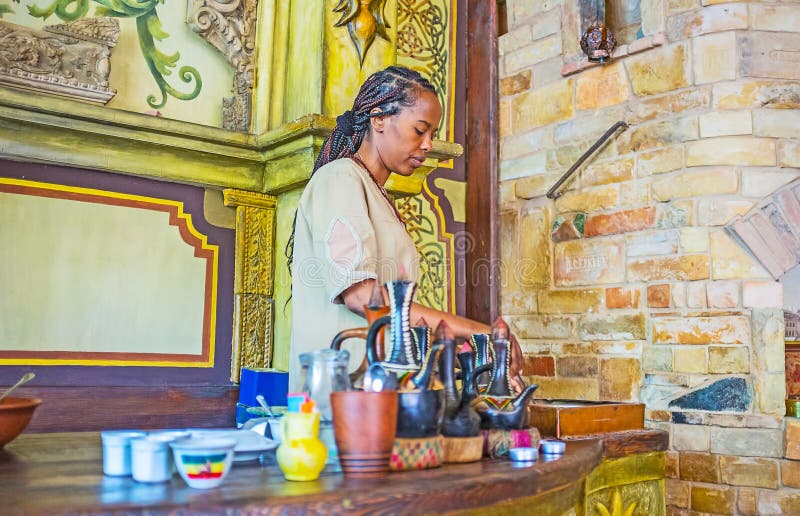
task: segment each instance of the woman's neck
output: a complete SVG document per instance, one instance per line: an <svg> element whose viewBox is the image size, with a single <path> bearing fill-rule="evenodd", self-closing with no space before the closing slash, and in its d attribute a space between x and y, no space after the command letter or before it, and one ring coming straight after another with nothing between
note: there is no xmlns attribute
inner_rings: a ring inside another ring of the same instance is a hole
<svg viewBox="0 0 800 516"><path fill-rule="evenodd" d="M383 165L383 162L377 149L365 140L357 152L356 155L363 163L379 185L384 186L391 172Z"/></svg>

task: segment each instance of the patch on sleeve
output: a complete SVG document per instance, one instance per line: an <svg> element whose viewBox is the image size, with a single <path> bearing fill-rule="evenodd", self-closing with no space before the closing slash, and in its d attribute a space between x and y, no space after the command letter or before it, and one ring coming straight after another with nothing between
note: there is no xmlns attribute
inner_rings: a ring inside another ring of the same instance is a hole
<svg viewBox="0 0 800 516"><path fill-rule="evenodd" d="M339 217L335 217L331 222L326 233L325 240L327 258L336 266L340 269L351 271L362 261L362 245L360 237L350 223L346 219Z"/></svg>

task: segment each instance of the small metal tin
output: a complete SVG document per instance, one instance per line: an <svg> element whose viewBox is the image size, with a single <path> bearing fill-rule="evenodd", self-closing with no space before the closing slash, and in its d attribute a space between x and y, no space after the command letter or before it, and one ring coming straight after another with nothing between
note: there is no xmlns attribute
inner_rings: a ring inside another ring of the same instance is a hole
<svg viewBox="0 0 800 516"><path fill-rule="evenodd" d="M530 462L535 461L538 457L538 451L536 448L528 447L509 448L509 456L512 461L517 462Z"/></svg>
<svg viewBox="0 0 800 516"><path fill-rule="evenodd" d="M541 449L543 454L563 454L565 450L566 445L564 441L556 440L542 440L541 443Z"/></svg>

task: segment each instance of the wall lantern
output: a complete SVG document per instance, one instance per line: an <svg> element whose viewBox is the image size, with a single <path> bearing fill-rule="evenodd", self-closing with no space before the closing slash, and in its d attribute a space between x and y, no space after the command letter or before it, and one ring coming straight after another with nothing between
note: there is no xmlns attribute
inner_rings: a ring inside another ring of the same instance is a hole
<svg viewBox="0 0 800 516"><path fill-rule="evenodd" d="M605 16L605 0L580 0L580 9L582 25L587 27L581 38L580 43L581 49L587 55L589 62L603 62L609 59L616 45L616 40L614 36L607 27Z"/></svg>

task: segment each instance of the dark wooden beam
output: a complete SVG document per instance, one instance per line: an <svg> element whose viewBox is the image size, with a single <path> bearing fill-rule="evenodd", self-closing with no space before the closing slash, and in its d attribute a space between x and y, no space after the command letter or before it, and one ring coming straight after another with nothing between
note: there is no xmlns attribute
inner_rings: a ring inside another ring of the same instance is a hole
<svg viewBox="0 0 800 516"><path fill-rule="evenodd" d="M467 113L466 156L466 234L470 241L466 243L466 317L489 324L498 314L499 259L498 236L498 69L497 57L498 11L497 0L467 0L467 64L466 109Z"/></svg>

